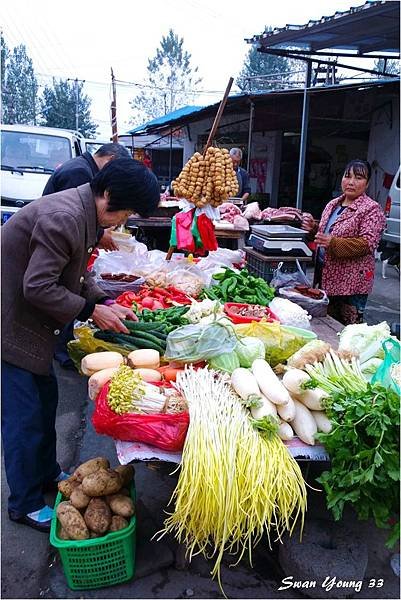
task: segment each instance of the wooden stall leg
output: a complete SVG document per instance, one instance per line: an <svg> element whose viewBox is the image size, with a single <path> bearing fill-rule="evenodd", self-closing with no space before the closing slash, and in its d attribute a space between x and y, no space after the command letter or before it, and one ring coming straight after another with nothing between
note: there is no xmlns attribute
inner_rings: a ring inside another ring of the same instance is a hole
<svg viewBox="0 0 401 600"><path fill-rule="evenodd" d="M166 260L166 261L170 261L174 252L176 248L174 246L170 246L167 253Z"/></svg>

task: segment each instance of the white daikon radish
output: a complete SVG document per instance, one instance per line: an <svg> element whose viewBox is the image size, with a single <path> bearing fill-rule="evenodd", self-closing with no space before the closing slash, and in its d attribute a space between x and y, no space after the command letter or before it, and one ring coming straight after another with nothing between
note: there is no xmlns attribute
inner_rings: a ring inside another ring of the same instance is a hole
<svg viewBox="0 0 401 600"><path fill-rule="evenodd" d="M262 400L262 395L255 377L247 368L238 367L231 373L231 385L239 396L246 402L252 402L252 400Z"/></svg>
<svg viewBox="0 0 401 600"><path fill-rule="evenodd" d="M278 434L281 440L286 441L290 440L294 437L294 433L292 428L287 422L283 421L282 420L279 426L278 433Z"/></svg>
<svg viewBox="0 0 401 600"><path fill-rule="evenodd" d="M161 373L158 371L154 369L144 368L137 368L139 369L134 369L134 372L138 373L145 382L154 382L161 381L162 377Z"/></svg>
<svg viewBox="0 0 401 600"><path fill-rule="evenodd" d="M314 411L312 410L311 412L316 422L318 431L324 433L329 433L332 429L332 424L325 413L322 411Z"/></svg>
<svg viewBox="0 0 401 600"><path fill-rule="evenodd" d="M295 405L292 397L290 396L289 395L289 400L287 404L283 405L277 405L277 410L278 414L281 418L283 421L290 422L295 418Z"/></svg>
<svg viewBox="0 0 401 600"><path fill-rule="evenodd" d="M153 349L141 349L130 352L128 356L128 364L138 368L158 368L160 365L160 353Z"/></svg>
<svg viewBox="0 0 401 600"><path fill-rule="evenodd" d="M310 410L300 402L298 400L294 400L295 408L295 417L291 423L291 425L296 435L304 442L309 445L314 445L315 441L314 436L317 432L317 424Z"/></svg>
<svg viewBox="0 0 401 600"><path fill-rule="evenodd" d="M297 395L297 399L301 402L308 408L311 410L316 410L320 411L324 408L322 402L323 399L328 398L328 394L323 390L319 388L310 389L304 390L302 394Z"/></svg>
<svg viewBox="0 0 401 600"><path fill-rule="evenodd" d="M292 368L287 370L284 374L282 381L283 384L289 392L296 394L301 394L305 391L302 387L303 384L311 380L311 377L305 372L299 369Z"/></svg>
<svg viewBox="0 0 401 600"><path fill-rule="evenodd" d="M119 367L112 367L98 371L92 375L90 377L88 381L88 395L91 400L95 400L98 394L104 385L111 379L114 374L118 371Z"/></svg>
<svg viewBox="0 0 401 600"><path fill-rule="evenodd" d="M278 378L268 363L263 359L255 359L252 364L252 372L256 379L261 392L272 402L278 405L284 405L288 403L290 399L290 396L287 390Z"/></svg>
<svg viewBox="0 0 401 600"><path fill-rule="evenodd" d="M259 407L255 407L251 406L250 410L253 418L256 419L260 419L267 416L277 417L277 407L271 402L262 394L260 394L261 398L261 404Z"/></svg>
<svg viewBox="0 0 401 600"><path fill-rule="evenodd" d="M124 362L123 356L117 352L109 351L99 352L89 354L84 357L81 361L81 369L84 374L90 376L96 372L108 368L117 367Z"/></svg>

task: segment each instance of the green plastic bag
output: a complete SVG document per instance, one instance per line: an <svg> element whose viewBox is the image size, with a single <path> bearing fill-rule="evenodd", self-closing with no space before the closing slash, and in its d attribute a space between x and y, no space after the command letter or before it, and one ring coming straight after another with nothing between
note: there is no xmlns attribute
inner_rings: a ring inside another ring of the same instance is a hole
<svg viewBox="0 0 401 600"><path fill-rule="evenodd" d="M398 394L400 394L399 378L395 378L395 365L400 365L400 342L393 338L388 338L381 343L385 354L383 362L374 375L371 382L372 384L377 383L385 387L393 390Z"/></svg>
<svg viewBox="0 0 401 600"><path fill-rule="evenodd" d="M175 214L172 218L171 229L170 239L169 243L170 247L177 247L177 236L176 225L176 221Z"/></svg>

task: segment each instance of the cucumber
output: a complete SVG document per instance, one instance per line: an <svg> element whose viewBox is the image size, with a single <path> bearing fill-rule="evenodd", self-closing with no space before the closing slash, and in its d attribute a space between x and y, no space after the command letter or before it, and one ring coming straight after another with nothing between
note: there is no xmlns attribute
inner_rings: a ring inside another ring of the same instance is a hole
<svg viewBox="0 0 401 600"><path fill-rule="evenodd" d="M123 320L124 325L131 331L151 331L157 329L157 330L162 329L163 325L161 324L155 324L147 322L137 321Z"/></svg>
<svg viewBox="0 0 401 600"><path fill-rule="evenodd" d="M166 339L161 339L157 337L144 332L138 332L134 335L133 333L132 336L137 340L141 340L148 341L164 349L165 349L166 345Z"/></svg>
<svg viewBox="0 0 401 600"><path fill-rule="evenodd" d="M139 338L133 337L133 341L135 345L136 345L141 349L153 349L159 352L161 354L159 355L164 355L165 350L165 346L163 347L158 344L155 343L148 340Z"/></svg>

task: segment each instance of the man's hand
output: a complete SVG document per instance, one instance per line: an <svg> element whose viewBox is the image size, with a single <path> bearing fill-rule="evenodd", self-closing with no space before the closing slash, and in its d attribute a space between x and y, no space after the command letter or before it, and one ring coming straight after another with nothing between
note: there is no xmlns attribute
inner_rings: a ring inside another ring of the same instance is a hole
<svg viewBox="0 0 401 600"><path fill-rule="evenodd" d="M320 246L324 248L328 248L333 237L332 235L325 234L321 233L318 233L315 238L315 243L319 246Z"/></svg>
<svg viewBox="0 0 401 600"><path fill-rule="evenodd" d="M97 303L93 312L91 318L100 329L106 330L110 330L122 333L129 333L128 329L124 325L121 321L120 318L112 308L115 305L109 306L102 305Z"/></svg>
<svg viewBox="0 0 401 600"><path fill-rule="evenodd" d="M138 318L134 312L130 309L126 307L120 305L116 303L109 305L109 308L121 319L125 319L134 321L138 321Z"/></svg>
<svg viewBox="0 0 401 600"><path fill-rule="evenodd" d="M112 233L114 229L112 226L111 228L109 228L105 229L102 237L98 243L98 247L103 249L107 251L118 251L119 249L118 245L113 241L112 237Z"/></svg>

